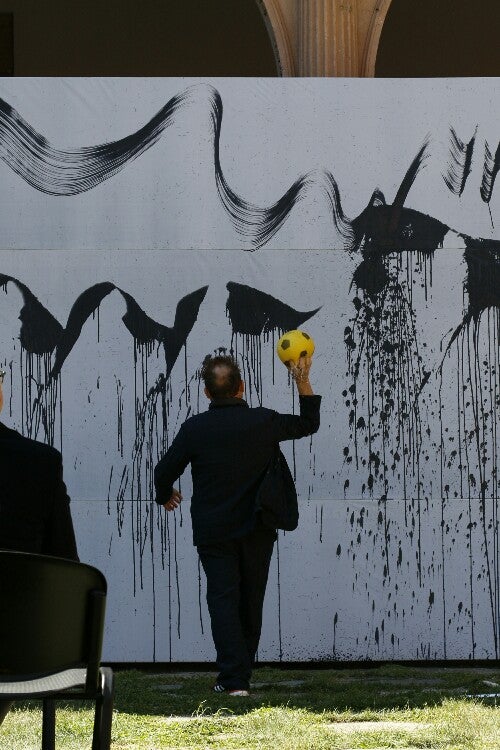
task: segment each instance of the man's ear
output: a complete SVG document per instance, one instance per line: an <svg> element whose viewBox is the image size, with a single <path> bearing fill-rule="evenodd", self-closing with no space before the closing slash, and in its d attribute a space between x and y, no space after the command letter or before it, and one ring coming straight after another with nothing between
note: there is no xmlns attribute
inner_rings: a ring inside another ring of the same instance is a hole
<svg viewBox="0 0 500 750"><path fill-rule="evenodd" d="M243 380L240 380L240 383L237 394L236 393L237 397L243 397L245 390L245 385Z"/></svg>
<svg viewBox="0 0 500 750"><path fill-rule="evenodd" d="M204 392L207 399L211 401L212 399L212 397L209 392L207 388L208 387L204 387Z"/></svg>

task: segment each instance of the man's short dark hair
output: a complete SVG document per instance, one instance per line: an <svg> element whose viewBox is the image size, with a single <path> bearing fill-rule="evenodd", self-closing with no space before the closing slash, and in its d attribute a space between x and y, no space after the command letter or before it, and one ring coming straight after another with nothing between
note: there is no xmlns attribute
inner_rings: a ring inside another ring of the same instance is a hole
<svg viewBox="0 0 500 750"><path fill-rule="evenodd" d="M219 355L217 356L207 356L204 361L201 372L201 376L208 392L213 399L234 397L238 392L242 380L240 368L236 360L231 355Z"/></svg>

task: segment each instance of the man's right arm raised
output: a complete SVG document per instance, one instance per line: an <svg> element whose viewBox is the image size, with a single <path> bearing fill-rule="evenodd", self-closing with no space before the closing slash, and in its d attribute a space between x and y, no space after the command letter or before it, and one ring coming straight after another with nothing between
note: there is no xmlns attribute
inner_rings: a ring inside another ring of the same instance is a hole
<svg viewBox="0 0 500 750"><path fill-rule="evenodd" d="M302 357L297 364L293 363L289 365L288 369L296 385L299 396L300 415L277 414L277 438L279 441L302 438L318 431L320 424L320 412L321 396L314 394L309 378L312 361L311 357Z"/></svg>

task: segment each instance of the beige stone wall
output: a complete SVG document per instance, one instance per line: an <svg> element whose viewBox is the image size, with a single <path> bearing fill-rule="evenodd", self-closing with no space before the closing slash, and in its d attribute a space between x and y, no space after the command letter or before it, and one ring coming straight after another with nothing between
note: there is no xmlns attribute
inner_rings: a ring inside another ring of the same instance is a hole
<svg viewBox="0 0 500 750"><path fill-rule="evenodd" d="M381 31L391 0L260 0L273 38L281 72L285 76L374 76L376 54Z"/></svg>

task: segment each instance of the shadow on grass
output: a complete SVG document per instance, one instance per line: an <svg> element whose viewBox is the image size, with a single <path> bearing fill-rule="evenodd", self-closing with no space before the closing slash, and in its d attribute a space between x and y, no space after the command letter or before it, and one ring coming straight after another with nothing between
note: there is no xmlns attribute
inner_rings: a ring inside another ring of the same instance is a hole
<svg viewBox="0 0 500 750"><path fill-rule="evenodd" d="M144 673L133 671L116 673L116 708L120 713L187 717L199 714L208 717L226 710L234 715L243 715L263 706L297 708L316 713L336 713L348 711L353 714L386 712L392 709L407 709L440 706L445 699L458 699L470 694L493 692L494 688L485 686L485 680L492 684L498 679L500 693L500 671L494 669L408 668L396 666L386 666L376 669L362 670L284 670L265 668L254 671L251 697L239 698L212 693L211 689L215 679L215 673Z"/></svg>

